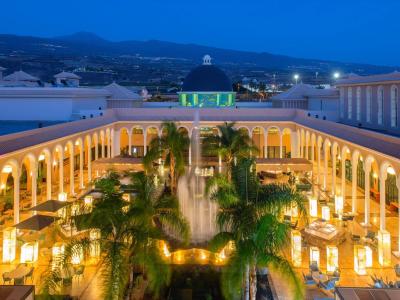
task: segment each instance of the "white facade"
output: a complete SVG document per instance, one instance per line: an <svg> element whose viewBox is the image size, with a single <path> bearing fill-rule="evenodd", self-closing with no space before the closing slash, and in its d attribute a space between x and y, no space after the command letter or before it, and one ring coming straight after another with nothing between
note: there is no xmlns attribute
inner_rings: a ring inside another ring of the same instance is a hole
<svg viewBox="0 0 400 300"><path fill-rule="evenodd" d="M29 121L27 120L44 121L68 121L77 119L94 117L102 115L106 107L106 99L110 96L109 92L101 89L79 88L57 88L53 87L47 88L33 87L35 88L17 87L0 87L0 120Z"/></svg>

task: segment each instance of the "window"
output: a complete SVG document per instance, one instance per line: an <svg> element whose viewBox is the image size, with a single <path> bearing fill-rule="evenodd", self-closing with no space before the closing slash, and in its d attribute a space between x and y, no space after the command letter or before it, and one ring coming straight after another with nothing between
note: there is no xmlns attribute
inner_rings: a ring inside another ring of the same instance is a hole
<svg viewBox="0 0 400 300"><path fill-rule="evenodd" d="M340 117L343 118L344 118L344 95L345 91L343 87L341 88L340 89Z"/></svg>
<svg viewBox="0 0 400 300"><path fill-rule="evenodd" d="M357 88L356 97L356 117L357 121L360 121L361 119L361 87L359 87Z"/></svg>
<svg viewBox="0 0 400 300"><path fill-rule="evenodd" d="M369 85L366 90L366 120L369 124L371 121L371 114L372 108L371 110L372 102L372 89Z"/></svg>
<svg viewBox="0 0 400 300"><path fill-rule="evenodd" d="M347 115L348 119L351 119L352 117L352 89L350 86L348 89L348 100L347 98L348 103L346 104L348 104Z"/></svg>
<svg viewBox="0 0 400 300"><path fill-rule="evenodd" d="M378 120L378 124L381 125L383 124L383 110L384 94L384 90L382 86L378 87Z"/></svg>
<svg viewBox="0 0 400 300"><path fill-rule="evenodd" d="M397 127L398 125L398 90L397 86L392 86L391 91L391 127Z"/></svg>

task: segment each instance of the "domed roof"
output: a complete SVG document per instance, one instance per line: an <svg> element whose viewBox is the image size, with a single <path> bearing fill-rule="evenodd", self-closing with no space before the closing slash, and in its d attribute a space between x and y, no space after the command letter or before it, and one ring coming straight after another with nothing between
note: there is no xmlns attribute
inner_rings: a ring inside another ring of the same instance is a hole
<svg viewBox="0 0 400 300"><path fill-rule="evenodd" d="M232 86L231 82L224 72L216 66L209 64L204 64L197 67L190 72L185 79L182 87L182 91L191 92L228 92L232 91Z"/></svg>

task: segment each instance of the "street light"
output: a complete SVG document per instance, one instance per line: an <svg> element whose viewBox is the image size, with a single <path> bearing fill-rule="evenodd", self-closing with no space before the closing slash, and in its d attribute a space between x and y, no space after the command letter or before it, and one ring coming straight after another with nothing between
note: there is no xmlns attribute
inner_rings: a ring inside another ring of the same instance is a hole
<svg viewBox="0 0 400 300"><path fill-rule="evenodd" d="M293 76L295 80L296 85L298 82L299 76L300 75L296 74Z"/></svg>
<svg viewBox="0 0 400 300"><path fill-rule="evenodd" d="M340 77L340 73L338 72L334 72L333 77L335 80L339 79Z"/></svg>

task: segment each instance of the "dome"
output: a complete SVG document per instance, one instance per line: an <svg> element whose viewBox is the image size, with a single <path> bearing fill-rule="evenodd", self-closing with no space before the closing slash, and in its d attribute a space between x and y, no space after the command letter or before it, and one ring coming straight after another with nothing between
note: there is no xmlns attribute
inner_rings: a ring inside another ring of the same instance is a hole
<svg viewBox="0 0 400 300"><path fill-rule="evenodd" d="M197 67L190 72L185 79L182 88L182 92L232 92L232 86L231 82L224 72L216 66L209 64L204 64Z"/></svg>

